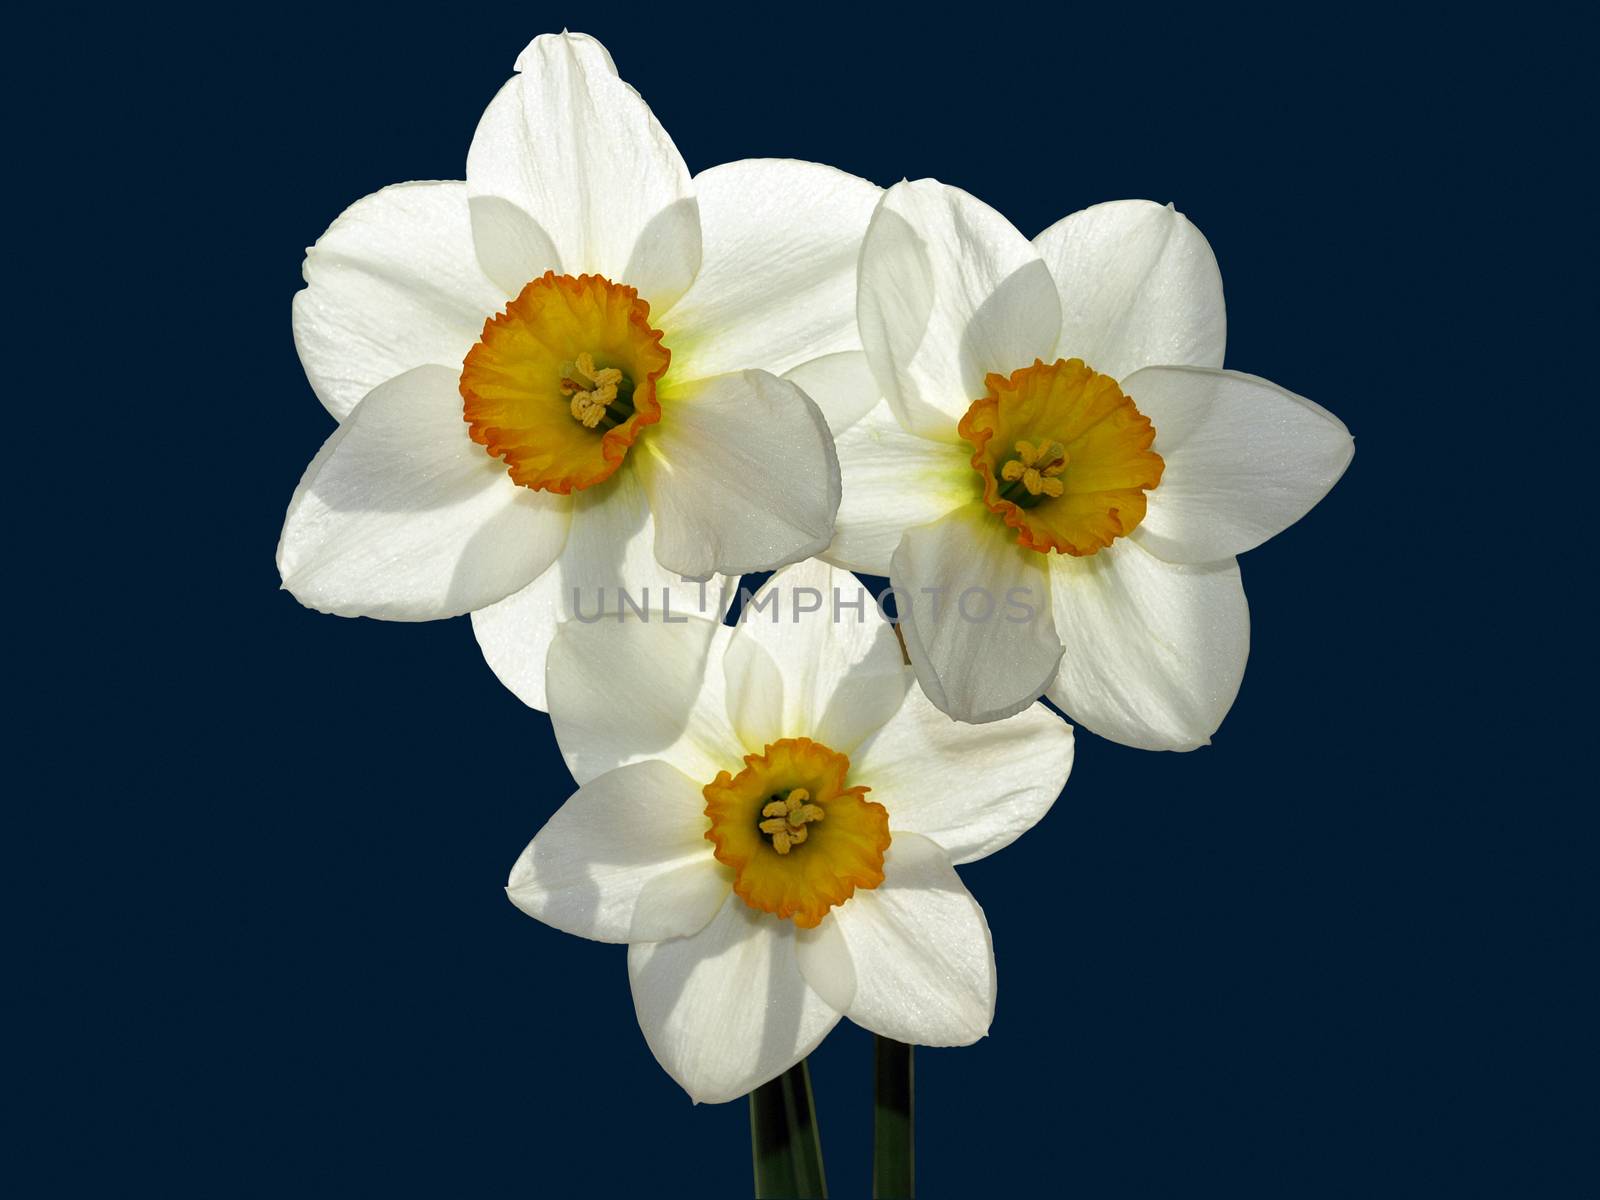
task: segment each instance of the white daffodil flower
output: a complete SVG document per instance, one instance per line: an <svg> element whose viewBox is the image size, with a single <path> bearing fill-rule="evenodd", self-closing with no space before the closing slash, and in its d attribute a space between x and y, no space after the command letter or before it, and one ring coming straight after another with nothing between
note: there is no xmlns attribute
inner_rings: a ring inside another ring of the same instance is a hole
<svg viewBox="0 0 1600 1200"><path fill-rule="evenodd" d="M1321 407L1259 378L1223 369L1225 319L1220 273L1205 237L1174 208L1137 200L1101 204L1067 217L1030 242L996 212L960 189L923 179L885 191L862 246L857 310L866 361L884 400L836 436L845 491L829 561L891 579L908 651L923 689L940 709L968 723L1000 719L1046 695L1083 726L1131 747L1184 750L1207 743L1236 697L1248 651L1248 611L1235 557L1301 518L1333 485L1353 457L1353 441L1342 423Z"/></svg>
<svg viewBox="0 0 1600 1200"><path fill-rule="evenodd" d="M995 965L985 916L952 868L1005 847L1042 817L1065 784L1073 758L1073 731L1040 705L991 726L961 725L938 712L915 686L892 630L855 578L814 561L779 572L749 603L736 628L686 616L669 623L564 624L547 656L551 715L563 755L580 786L526 848L512 871L507 892L520 909L556 928L595 940L625 943L637 1017L657 1061L698 1101L720 1102L745 1094L810 1054L842 1015L888 1038L926 1045L966 1045L987 1033L995 1007Z"/></svg>
<svg viewBox="0 0 1600 1200"><path fill-rule="evenodd" d="M277 558L285 586L305 605L336 614L419 621L470 613L490 664L528 703L543 707L543 656L560 618L639 604L693 611L723 612L720 588L674 587L680 580L774 568L826 548L840 495L829 423L848 424L872 398L844 394L829 383L859 355L854 310L856 254L880 188L825 166L793 161L738 161L691 176L671 140L595 39L568 33L535 39L482 117L468 152L465 182L416 182L389 187L353 204L308 252L293 315L295 340L313 389L340 425L308 468L290 503Z"/></svg>

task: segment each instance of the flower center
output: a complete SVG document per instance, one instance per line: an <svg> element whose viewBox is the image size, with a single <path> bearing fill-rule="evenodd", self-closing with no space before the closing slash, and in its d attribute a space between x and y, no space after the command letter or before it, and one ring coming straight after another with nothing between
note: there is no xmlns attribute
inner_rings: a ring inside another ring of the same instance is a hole
<svg viewBox="0 0 1600 1200"><path fill-rule="evenodd" d="M881 805L865 800L866 786L845 787L849 758L807 738L785 738L766 746L761 754L747 755L738 776L724 771L702 789L711 826L705 836L715 845L715 858L735 870L734 891L751 907L791 919L804 928L816 927L830 908L847 900L857 888L871 889L883 882L883 856L890 843L887 812Z"/></svg>
<svg viewBox="0 0 1600 1200"><path fill-rule="evenodd" d="M1065 450L1058 442L1048 442L1037 447L1025 440L1015 443L1016 457L1005 461L1000 475L1005 485L999 488L999 495L1023 507L1031 507L1042 498L1058 498L1064 493L1064 486L1059 477L1069 462Z"/></svg>
<svg viewBox="0 0 1600 1200"><path fill-rule="evenodd" d="M762 809L762 820L757 827L770 837L773 848L780 855L788 854L792 847L804 844L808 835L807 826L809 822L821 821L825 816L824 809L813 803L808 803L811 794L804 788L793 788L784 800L776 797Z"/></svg>
<svg viewBox="0 0 1600 1200"><path fill-rule="evenodd" d="M530 282L502 313L490 318L464 362L459 385L470 437L504 462L516 484L565 494L598 484L614 474L645 427L661 419L655 387L671 360L660 333L648 325L649 307L634 290L597 276L559 276L552 272Z"/></svg>
<svg viewBox="0 0 1600 1200"><path fill-rule="evenodd" d="M632 414L634 408L625 399L616 414L607 414L607 406L618 399L619 385L625 381L622 372L616 368L596 368L591 355L586 352L578 355L574 364L564 372L561 382L562 393L571 397L569 409L572 417L587 428L594 429L605 419L612 425Z"/></svg>
<svg viewBox="0 0 1600 1200"><path fill-rule="evenodd" d="M958 433L974 447L970 463L984 481L984 504L1018 532L1018 543L1033 550L1083 556L1093 554L1134 529L1146 514L1146 493L1159 484L1165 463L1152 448L1155 428L1113 380L1075 359L1046 364L1040 360L1005 377L994 373L986 376L987 395L973 403L958 425Z"/></svg>

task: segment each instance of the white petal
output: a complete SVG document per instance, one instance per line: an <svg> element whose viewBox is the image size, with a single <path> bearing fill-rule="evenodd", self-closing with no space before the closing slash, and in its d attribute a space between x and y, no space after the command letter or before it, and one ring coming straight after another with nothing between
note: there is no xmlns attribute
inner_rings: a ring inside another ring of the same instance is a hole
<svg viewBox="0 0 1600 1200"><path fill-rule="evenodd" d="M540 711L547 711L546 670L548 651L562 621L569 618L563 599L571 592L564 583L558 560L556 565L518 592L471 615L473 634L492 672L525 704Z"/></svg>
<svg viewBox="0 0 1600 1200"><path fill-rule="evenodd" d="M837 923L830 912L817 927L809 929L796 928L797 961L804 979L829 1006L840 1012L846 1011L853 1002L857 985L855 967L847 945Z"/></svg>
<svg viewBox="0 0 1600 1200"><path fill-rule="evenodd" d="M967 506L931 524L907 529L892 559L892 582L906 648L924 692L938 708L958 720L979 723L1001 719L1022 710L1039 697L1055 674L1062 647L1052 619L1049 578L1043 556L1019 546L1010 530L984 509Z"/></svg>
<svg viewBox="0 0 1600 1200"><path fill-rule="evenodd" d="M636 92L619 78L603 46L582 34L540 36L519 56L516 74L491 101L478 126L467 159L467 186L472 195L497 197L518 206L549 237L567 274L594 273L634 286L659 314L689 287L699 263L699 224L694 217L694 191L686 166L673 143Z"/></svg>
<svg viewBox="0 0 1600 1200"><path fill-rule="evenodd" d="M845 351L810 360L784 373L783 378L797 385L818 405L835 437L864 417L881 399L881 392L862 351Z"/></svg>
<svg viewBox="0 0 1600 1200"><path fill-rule="evenodd" d="M1034 704L1006 720L980 725L960 724L937 710L918 689L913 689L896 715L852 756L851 782L871 786L870 798L886 807L892 830L918 833L934 840L957 865L982 858L1009 844L1044 817L1062 791L1075 758L1073 729L1041 704Z"/></svg>
<svg viewBox="0 0 1600 1200"><path fill-rule="evenodd" d="M517 296L530 281L552 270L561 272L560 256L549 235L527 213L510 201L494 196L477 196L470 199L472 235L479 264L483 271L501 290L507 299Z"/></svg>
<svg viewBox="0 0 1600 1200"><path fill-rule="evenodd" d="M885 192L866 235L860 262L858 312L862 343L883 391L906 429L937 440L956 441L956 423L974 400L985 394L984 377L989 372L1008 374L1052 353L1061 323L1055 284L1033 247L1004 217L964 191L929 180L899 183Z"/></svg>
<svg viewBox="0 0 1600 1200"><path fill-rule="evenodd" d="M652 312L659 313L673 305L696 277L702 255L699 201L690 196L675 201L656 214L641 233L621 277L649 303Z"/></svg>
<svg viewBox="0 0 1600 1200"><path fill-rule="evenodd" d="M745 160L714 167L695 177L704 241L700 271L693 286L670 311L659 316L674 358L668 376L678 380L702 379L749 368L761 368L779 375L804 362L839 351L860 349L855 320L856 269L861 241L880 191L874 184L826 166L790 160Z"/></svg>
<svg viewBox="0 0 1600 1200"><path fill-rule="evenodd" d="M463 420L455 370L422 366L381 385L363 400L317 454L291 499L277 555L284 586L308 607L347 616L362 615L399 620L428 620L458 615L495 603L525 586L552 563L564 545L570 510L568 499L513 484L503 465L470 440Z"/></svg>
<svg viewBox="0 0 1600 1200"><path fill-rule="evenodd" d="M735 581L717 575L704 582L689 581L661 567L654 555L655 532L648 505L634 472L624 467L605 482L573 496L573 517L566 545L553 568L507 600L472 614L473 631L489 664L499 679L530 707L546 710L545 676L547 651L560 621L619 615L633 621L640 613L659 614L662 621L690 614L719 623L727 610Z"/></svg>
<svg viewBox="0 0 1600 1200"><path fill-rule="evenodd" d="M691 937L629 947L628 964L637 1017L651 1050L662 1067L698 1102L722 1102L738 1098L791 1067L815 1050L840 1016L807 985L797 965L792 923L752 909L732 894L709 925Z"/></svg>
<svg viewBox="0 0 1600 1200"><path fill-rule="evenodd" d="M856 990L846 1014L852 1021L880 1035L911 1044L946 1046L970 1044L986 1034L992 1021L996 996L996 971L990 933L982 909L965 888L942 848L920 835L896 830L885 858L885 881L875 889L858 891L832 913L854 962Z"/></svg>
<svg viewBox="0 0 1600 1200"><path fill-rule="evenodd" d="M1160 485L1149 494L1147 516L1132 534L1144 547L1172 562L1211 562L1233 557L1258 545L1300 519L1329 491L1353 459L1354 443L1342 421L1322 408L1265 380L1235 372L1199 368L1147 367L1126 378L1123 387L1156 428L1155 449L1166 463Z"/></svg>
<svg viewBox="0 0 1600 1200"><path fill-rule="evenodd" d="M1060 289L1061 313L1060 357L1080 357L1096 370L1121 380L1140 367L1155 364L1220 366L1223 360L1226 326L1221 277L1213 253L1201 232L1172 206L1140 200L1105 202L1066 217L1033 239Z"/></svg>
<svg viewBox="0 0 1600 1200"><path fill-rule="evenodd" d="M766 746L784 737L783 677L775 661L762 647L748 640L735 645L730 637L729 651L723 658L729 721L747 752L758 753Z"/></svg>
<svg viewBox="0 0 1600 1200"><path fill-rule="evenodd" d="M675 622L603 619L591 624L568 620L560 626L548 652L546 685L554 732L570 771L581 784L625 763L655 758L668 762L704 785L725 768L737 768L744 749L727 723L721 660L731 629L697 618L685 617Z"/></svg>
<svg viewBox="0 0 1600 1200"><path fill-rule="evenodd" d="M613 58L603 43L591 35L564 30L560 35L547 34L538 36L521 51L514 64L514 69L520 72L536 70L549 49L548 42L558 37L565 40L573 52L582 58L585 68L592 73L608 73L616 78L620 75Z"/></svg>
<svg viewBox="0 0 1600 1200"><path fill-rule="evenodd" d="M666 763L650 760L618 768L588 782L562 805L523 852L511 872L507 895L524 912L558 929L584 937L611 942L656 941L693 934L709 923L732 888L728 873L715 859L704 835L709 825L699 785Z"/></svg>
<svg viewBox="0 0 1600 1200"><path fill-rule="evenodd" d="M890 573L890 561L905 529L935 521L963 504L974 502L981 496L981 481L970 465L971 446L927 439L904 431L887 403L882 401L872 411L836 436L836 448L841 470L841 499L834 539L823 555L830 561L851 569L882 576Z"/></svg>
<svg viewBox="0 0 1600 1200"><path fill-rule="evenodd" d="M307 286L293 298L293 331L302 364L319 399L336 418L343 419L372 388L412 368L432 363L459 370L466 354L479 337L486 319L503 304L503 292L478 268L465 185L456 181L397 184L368 196L348 208L307 252L303 270Z"/></svg>
<svg viewBox="0 0 1600 1200"><path fill-rule="evenodd" d="M831 435L820 411L799 388L765 372L751 370L707 380L664 401L662 422L649 430L634 452L656 524L655 556L665 568L696 579L717 572L730 575L771 569L815 555L830 542L840 494L839 472Z"/></svg>
<svg viewBox="0 0 1600 1200"><path fill-rule="evenodd" d="M809 737L847 756L897 711L912 680L891 625L882 617L870 592L852 575L813 560L780 570L745 605L725 658L730 716L754 752L782 737Z"/></svg>
<svg viewBox="0 0 1600 1200"><path fill-rule="evenodd" d="M1237 695L1249 649L1248 610L1237 563L1232 560L1204 565L1170 565L1124 537L1091 557L1050 556L1056 627L1065 646L1059 673L1047 696L1081 725L1113 741L1145 749L1188 750L1208 743Z"/></svg>

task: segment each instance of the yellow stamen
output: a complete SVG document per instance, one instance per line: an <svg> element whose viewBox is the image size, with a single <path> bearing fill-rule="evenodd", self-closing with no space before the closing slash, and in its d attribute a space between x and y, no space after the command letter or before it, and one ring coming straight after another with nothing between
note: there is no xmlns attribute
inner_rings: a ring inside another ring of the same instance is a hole
<svg viewBox="0 0 1600 1200"><path fill-rule="evenodd" d="M804 788L793 788L785 799L774 799L762 808L763 820L757 828L771 836L773 845L779 854L787 854L792 846L804 843L807 837L806 823L823 820L825 811L815 803L808 803L811 794Z"/></svg>
<svg viewBox="0 0 1600 1200"><path fill-rule="evenodd" d="M1068 457L1063 447L1056 442L1041 442L1037 448L1027 440L1019 440L1014 445L1019 458L1007 460L1002 466L1001 477L1006 482L1021 481L1029 496L1044 495L1052 499L1063 494L1064 486L1057 478L1066 468Z"/></svg>
<svg viewBox="0 0 1600 1200"><path fill-rule="evenodd" d="M571 396L570 411L572 416L587 428L594 429L605 415L606 407L616 398L623 373L617 368L596 368L591 354L586 352L578 355L575 363L560 383L562 394Z"/></svg>

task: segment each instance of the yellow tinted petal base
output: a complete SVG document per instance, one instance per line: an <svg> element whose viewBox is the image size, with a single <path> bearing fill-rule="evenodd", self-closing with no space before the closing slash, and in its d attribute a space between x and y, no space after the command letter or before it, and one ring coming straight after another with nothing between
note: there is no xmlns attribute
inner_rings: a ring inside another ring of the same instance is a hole
<svg viewBox="0 0 1600 1200"><path fill-rule="evenodd" d="M984 504L1017 531L1019 544L1039 552L1055 551L1076 556L1092 555L1133 530L1146 515L1146 492L1159 484L1165 463L1152 448L1156 430L1112 378L1093 371L1080 359L1040 362L1004 377L993 373L986 377L987 395L973 403L958 425L958 433L975 448L970 463L983 479Z"/></svg>
<svg viewBox="0 0 1600 1200"><path fill-rule="evenodd" d="M662 417L655 389L672 356L648 321L650 308L633 289L593 275L574 277L549 272L528 284L503 312L487 320L480 339L467 354L459 381L470 437L505 462L516 484L565 494L601 483L615 472L644 428Z"/></svg>
<svg viewBox="0 0 1600 1200"><path fill-rule="evenodd" d="M807 738L784 738L743 759L746 768L735 777L725 770L703 789L712 826L705 836L715 844L715 857L735 871L734 891L751 907L794 920L799 927L816 927L831 907L847 900L857 888L872 889L883 882L883 859L890 842L886 809L864 798L868 787L845 787L849 758Z"/></svg>

